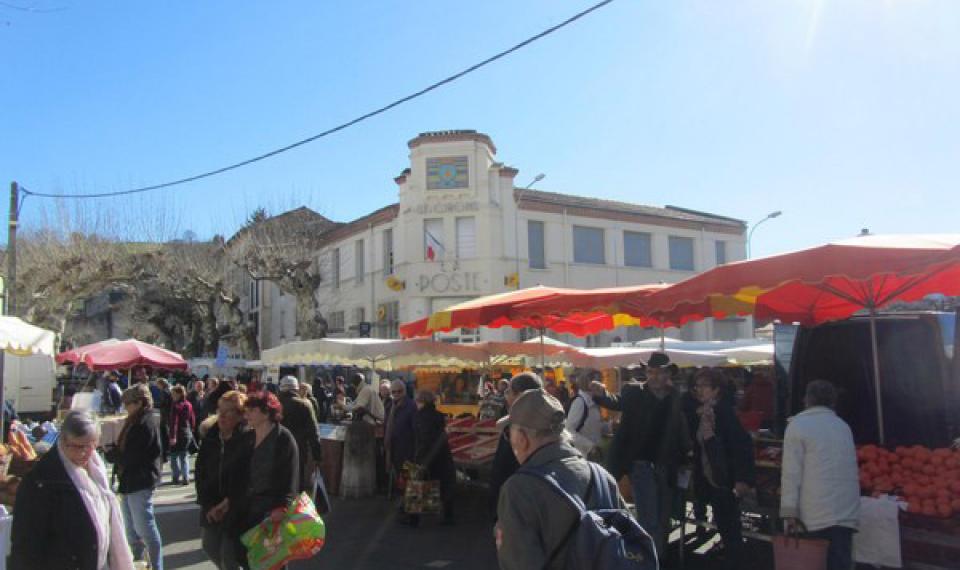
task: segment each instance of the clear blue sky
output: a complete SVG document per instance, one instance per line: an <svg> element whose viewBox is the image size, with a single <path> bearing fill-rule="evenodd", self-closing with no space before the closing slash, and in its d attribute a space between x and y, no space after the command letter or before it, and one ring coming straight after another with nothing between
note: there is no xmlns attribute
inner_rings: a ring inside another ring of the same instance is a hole
<svg viewBox="0 0 960 570"><path fill-rule="evenodd" d="M957 231L960 200L960 3L953 0L802 0L687 1L619 0L569 28L459 82L349 130L263 163L146 199L114 200L104 206L121 215L149 219L161 203L177 214L181 228L203 236L232 232L246 213L261 203L274 211L303 202L336 220L348 220L396 200L393 178L407 163L406 140L427 129L474 128L494 137L501 160L520 169L520 185L541 171L547 175L537 188L655 205L674 204L754 221L779 208L785 214L756 231L754 254L773 253L852 235L865 226L878 233ZM237 161L320 131L418 89L568 17L593 2L544 0L458 3L437 0L362 2L84 2L73 0L7 0L3 3L37 9L31 12L0 6L0 178L39 191L94 192L160 182ZM42 224L42 203L30 199L22 212L27 228Z"/></svg>

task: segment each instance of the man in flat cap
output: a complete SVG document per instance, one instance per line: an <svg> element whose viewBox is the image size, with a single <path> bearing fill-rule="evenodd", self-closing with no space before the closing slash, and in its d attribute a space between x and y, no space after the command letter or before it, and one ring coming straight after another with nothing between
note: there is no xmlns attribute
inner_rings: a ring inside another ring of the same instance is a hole
<svg viewBox="0 0 960 570"><path fill-rule="evenodd" d="M680 395L670 383L669 357L664 353L655 351L647 362L646 383L632 382L624 384L619 396L610 395L602 383L594 382L590 388L596 402L603 407L623 413L610 449L608 466L612 475L618 480L625 475L629 476L637 512L637 520L655 541L658 552L664 552L674 495L676 491L679 466L684 463L691 448L688 425L685 419Z"/></svg>
<svg viewBox="0 0 960 570"><path fill-rule="evenodd" d="M498 560L502 570L550 569L563 567L570 545L566 539L579 521L579 514L573 506L558 497L555 491L537 476L518 472L507 480L499 494L497 535ZM566 440L564 431L565 413L559 401L541 388L526 391L515 400L510 409L510 444L517 459L523 467L551 474L565 491L584 500L588 509L597 509L597 492L588 493L592 483L589 463ZM626 508L614 479L601 468L611 497L616 497L619 508Z"/></svg>

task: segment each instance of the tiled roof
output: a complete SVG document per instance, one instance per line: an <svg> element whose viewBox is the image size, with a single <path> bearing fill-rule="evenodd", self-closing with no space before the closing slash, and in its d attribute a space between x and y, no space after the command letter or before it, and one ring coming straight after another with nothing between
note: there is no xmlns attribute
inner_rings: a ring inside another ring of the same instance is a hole
<svg viewBox="0 0 960 570"><path fill-rule="evenodd" d="M514 188L514 197L522 202L540 203L571 208L589 209L609 212L633 214L678 220L688 222L727 225L733 227L745 227L746 223L742 220L670 206L664 207L650 206L617 201L528 189Z"/></svg>

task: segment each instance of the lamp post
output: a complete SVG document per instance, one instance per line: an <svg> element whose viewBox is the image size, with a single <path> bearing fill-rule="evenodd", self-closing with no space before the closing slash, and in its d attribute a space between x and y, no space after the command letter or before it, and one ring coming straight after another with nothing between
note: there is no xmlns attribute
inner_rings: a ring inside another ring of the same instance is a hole
<svg viewBox="0 0 960 570"><path fill-rule="evenodd" d="M523 195L523 192L530 189L535 184L545 178L545 174L539 172L531 182L524 187L520 189L516 197L515 204L515 252L516 274L516 289L520 289L520 268L519 245L519 205Z"/></svg>
<svg viewBox="0 0 960 570"><path fill-rule="evenodd" d="M771 219L776 218L782 215L781 211L777 210L768 214L768 215L754 224L750 230L747 237L746 246L746 250L747 258L750 259L751 257L751 241L753 233L757 228L760 225L764 222Z"/></svg>

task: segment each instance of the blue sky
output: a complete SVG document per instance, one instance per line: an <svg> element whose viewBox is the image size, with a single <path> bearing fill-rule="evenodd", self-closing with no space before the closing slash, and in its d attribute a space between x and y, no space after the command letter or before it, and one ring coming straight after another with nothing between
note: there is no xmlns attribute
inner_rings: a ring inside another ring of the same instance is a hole
<svg viewBox="0 0 960 570"><path fill-rule="evenodd" d="M471 127L493 136L501 160L520 169L520 185L542 172L541 189L658 205L673 204L755 221L774 209L785 213L756 231L754 255L777 252L853 235L865 226L878 233L958 231L960 143L960 2L949 0L801 0L687 1L619 0L574 25L456 83L349 130L239 171L146 197L84 205L150 223L160 207L177 219L179 231L193 230L202 237L229 232L258 204L274 211L304 203L336 220L349 220L396 200L393 178L407 163L407 141L421 131ZM36 191L96 192L156 183L228 164L319 132L418 89L517 42L591 5L592 1L380 2L84 2L65 0L8 0L5 4L34 8L33 12L0 7L0 181L15 180ZM31 198L22 211L27 229L42 226L53 204Z"/></svg>

